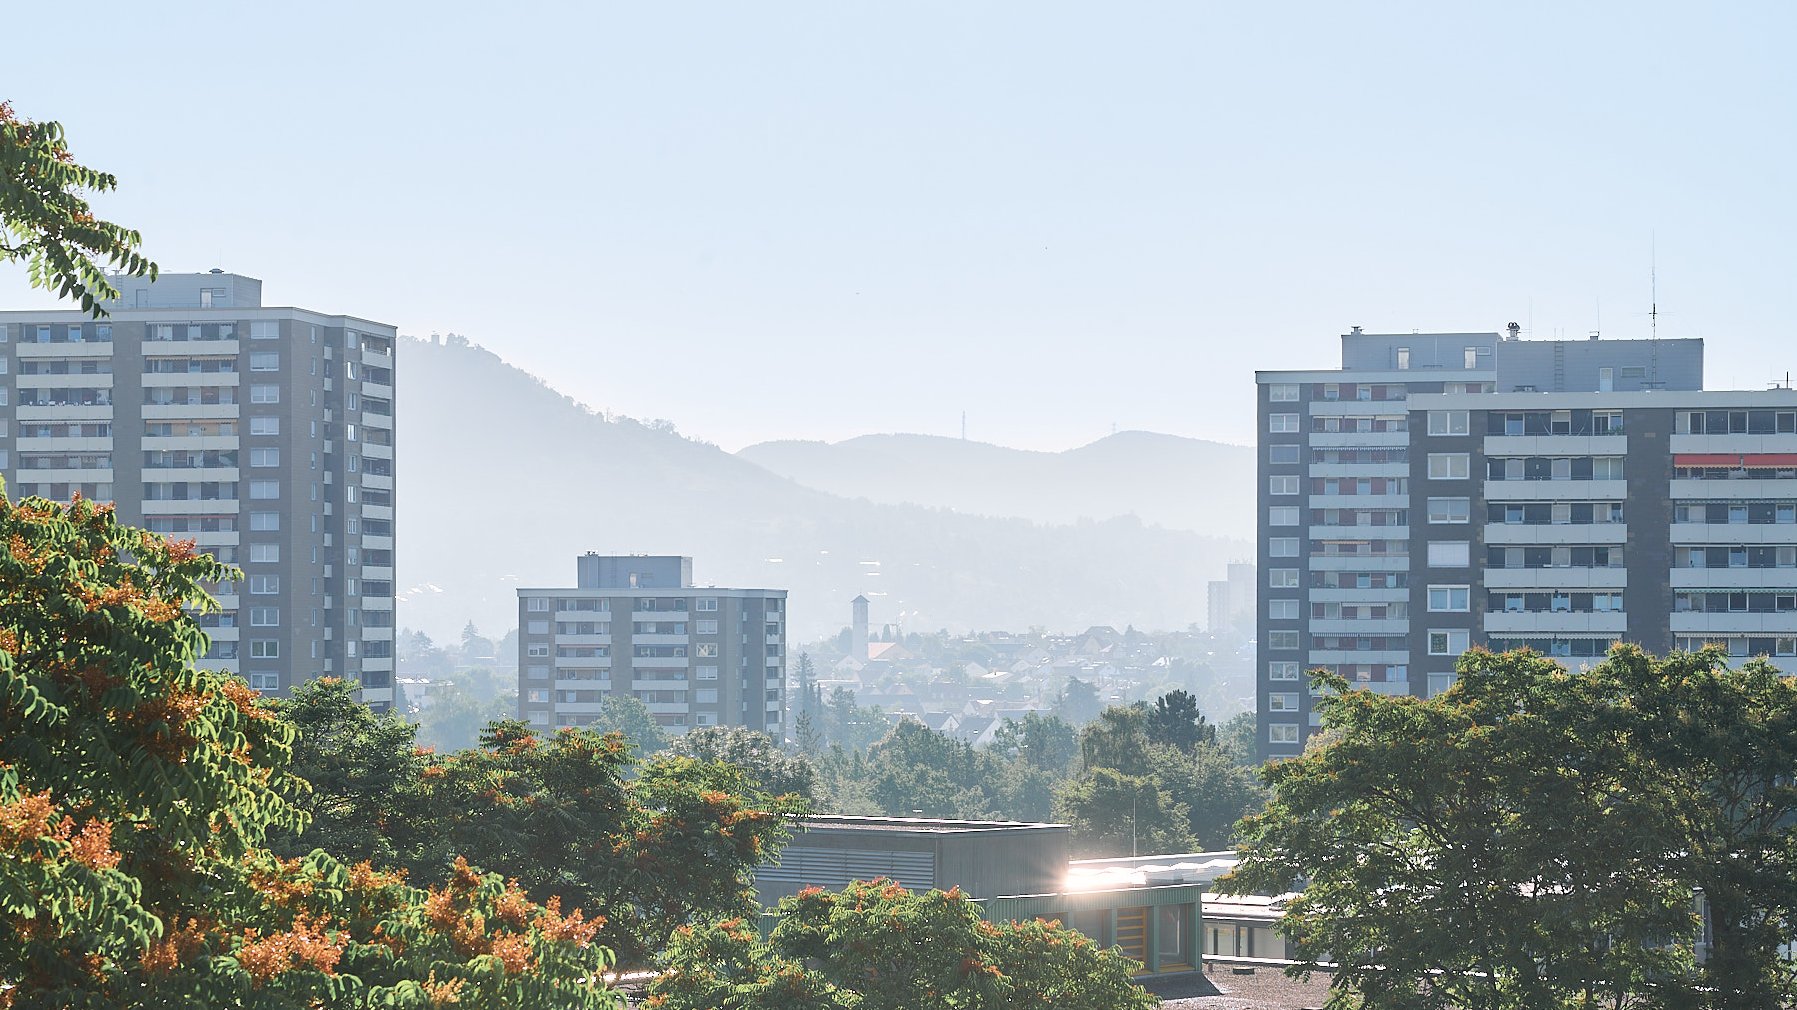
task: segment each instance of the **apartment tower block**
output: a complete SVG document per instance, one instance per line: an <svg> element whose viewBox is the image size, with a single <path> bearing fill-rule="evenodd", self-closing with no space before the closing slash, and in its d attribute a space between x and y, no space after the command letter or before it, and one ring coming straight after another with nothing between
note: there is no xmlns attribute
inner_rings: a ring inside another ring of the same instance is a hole
<svg viewBox="0 0 1797 1010"><path fill-rule="evenodd" d="M183 539L243 570L244 580L217 589L223 611L199 618L212 643L203 663L241 673L255 689L275 696L317 676L332 675L360 682L364 701L381 710L393 703L394 327L354 317L262 305L260 280L217 271L146 279L114 278L122 293L101 320L70 310L0 312L0 466L13 499L34 495L65 501L73 494L115 503L120 521Z"/></svg>
<svg viewBox="0 0 1797 1010"><path fill-rule="evenodd" d="M1452 685L1456 657L1474 644L1500 650L1526 646L1575 666L1599 659L1618 640L1659 652L1720 643L1735 657L1766 655L1783 668L1797 669L1797 390L1704 391L1701 340L1519 340L1513 323L1508 334L1344 334L1341 369L1258 372L1259 450L1258 716L1263 757L1296 755L1316 725L1304 671L1327 667L1362 689L1429 697Z"/></svg>
<svg viewBox="0 0 1797 1010"><path fill-rule="evenodd" d="M709 725L739 726L767 732L778 740L783 732L786 624L786 590L695 587L692 581L692 558L673 556L604 556L592 553L578 557L575 587L519 589L519 717L540 730L584 726L596 720L608 698L630 695L642 701L659 724L673 732Z"/></svg>

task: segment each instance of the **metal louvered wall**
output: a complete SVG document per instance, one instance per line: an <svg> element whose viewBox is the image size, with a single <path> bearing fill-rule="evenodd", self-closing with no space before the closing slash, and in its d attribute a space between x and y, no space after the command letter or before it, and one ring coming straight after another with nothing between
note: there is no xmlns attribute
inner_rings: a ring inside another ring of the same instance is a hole
<svg viewBox="0 0 1797 1010"><path fill-rule="evenodd" d="M778 865L764 865L756 869L756 880L763 885L819 886L833 890L840 889L852 881L887 877L914 891L928 890L936 886L936 860L933 852L850 848L810 848L794 844L782 851Z"/></svg>

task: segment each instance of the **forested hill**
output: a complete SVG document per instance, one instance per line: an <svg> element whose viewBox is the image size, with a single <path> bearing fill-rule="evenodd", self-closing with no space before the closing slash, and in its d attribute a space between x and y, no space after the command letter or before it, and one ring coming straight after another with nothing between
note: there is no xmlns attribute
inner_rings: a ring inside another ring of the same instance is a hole
<svg viewBox="0 0 1797 1010"><path fill-rule="evenodd" d="M1063 452L1037 452L938 436L907 434L863 436L835 443L812 441L772 441L745 447L738 455L806 486L831 493L889 504L910 503L981 515L1012 516L1056 524L1133 515L1150 524L1247 540L1253 537L1254 461L1252 448L1144 431L1125 431Z"/></svg>
<svg viewBox="0 0 1797 1010"><path fill-rule="evenodd" d="M515 625L517 587L571 585L579 552L691 554L699 583L789 588L795 640L833 632L847 623L850 598L869 594L877 623L903 617L910 627L1082 629L1095 623L1168 629L1204 621L1205 581L1220 576L1224 562L1252 554L1248 543L1147 526L1133 517L1046 527L1023 519L973 517L943 510L855 501L805 487L722 450L637 421L598 415L478 346L404 339L400 347L397 469L399 624L450 637L469 619L495 634Z"/></svg>

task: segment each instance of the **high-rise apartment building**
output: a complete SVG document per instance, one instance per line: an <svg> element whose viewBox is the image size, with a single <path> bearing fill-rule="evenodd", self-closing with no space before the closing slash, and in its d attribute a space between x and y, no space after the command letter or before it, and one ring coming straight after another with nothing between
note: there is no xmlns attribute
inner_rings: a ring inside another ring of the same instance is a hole
<svg viewBox="0 0 1797 1010"><path fill-rule="evenodd" d="M679 733L693 726L741 726L781 737L784 707L786 590L694 587L691 558L672 556L603 556L591 553L578 557L575 588L519 589L519 717L542 730L593 723L609 696L635 695L662 726Z"/></svg>
<svg viewBox="0 0 1797 1010"><path fill-rule="evenodd" d="M0 311L0 470L14 499L30 495L67 500L73 493L115 502L120 520L184 539L244 570L244 581L218 587L223 611L200 618L212 642L205 664L239 672L257 689L276 696L309 679L328 674L358 681L368 704L383 710L393 701L393 379L395 328L350 316L261 305L261 281L218 271L147 279L116 278L122 295L99 321L76 311Z"/></svg>
<svg viewBox="0 0 1797 1010"><path fill-rule="evenodd" d="M1263 757L1295 755L1315 725L1304 670L1328 667L1364 689L1429 697L1451 685L1456 657L1473 644L1500 650L1525 646L1574 664L1600 658L1614 641L1633 641L1656 653L1718 641L1737 657L1760 655L1797 670L1797 390L1703 391L1701 340L1521 341L1510 334L1344 334L1341 369L1258 372L1260 601L1257 618L1259 723Z"/></svg>

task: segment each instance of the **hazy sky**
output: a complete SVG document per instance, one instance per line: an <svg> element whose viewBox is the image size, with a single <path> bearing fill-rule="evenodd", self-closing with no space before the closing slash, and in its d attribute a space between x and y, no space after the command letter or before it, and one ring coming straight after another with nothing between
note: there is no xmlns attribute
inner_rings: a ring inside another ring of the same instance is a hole
<svg viewBox="0 0 1797 1010"><path fill-rule="evenodd" d="M1023 447L1064 448L1123 427L1249 441L1253 369L1331 365L1343 330L1496 329L1514 319L1543 336L1605 334L1646 335L1651 237L1657 232L1662 335L1709 337L1709 385L1756 387L1792 368L1797 176L1797 4L987 3L391 3L166 3L87 5L76 22L56 3L8 4L0 92L24 115L63 121L80 160L121 176L102 213L144 231L148 252L170 271L220 266L264 279L267 300L390 320L407 333L461 332L593 405L664 419L727 448L777 437L830 438L893 430L956 434ZM42 304L14 265L0 268L0 306Z"/></svg>

